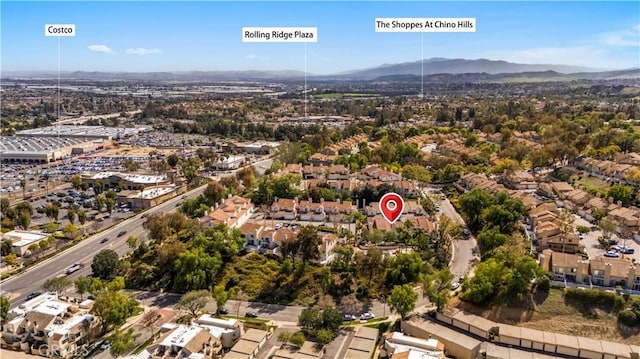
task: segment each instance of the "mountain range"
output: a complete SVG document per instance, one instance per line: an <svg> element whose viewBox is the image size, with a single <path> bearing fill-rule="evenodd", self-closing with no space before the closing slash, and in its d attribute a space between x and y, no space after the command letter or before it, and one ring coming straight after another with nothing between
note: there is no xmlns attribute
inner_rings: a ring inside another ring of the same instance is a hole
<svg viewBox="0 0 640 359"><path fill-rule="evenodd" d="M439 82L458 81L474 82L479 81L522 81L568 81L580 79L596 80L630 78L640 78L640 68L611 71L603 71L599 69L563 65L541 64L523 64L497 60L477 59L472 60L466 59L431 58L421 61L409 62L397 64L387 64L371 68L355 70L331 75L318 75L307 73L307 79L312 81L404 81L412 79L416 76L425 76L425 81ZM298 71L195 71L173 72L97 72L78 71L62 73L62 78L101 81L126 80L159 81L184 81L189 82L202 81L295 81L304 78L304 72ZM17 73L5 72L2 77L39 78L57 78L58 73L26 72Z"/></svg>

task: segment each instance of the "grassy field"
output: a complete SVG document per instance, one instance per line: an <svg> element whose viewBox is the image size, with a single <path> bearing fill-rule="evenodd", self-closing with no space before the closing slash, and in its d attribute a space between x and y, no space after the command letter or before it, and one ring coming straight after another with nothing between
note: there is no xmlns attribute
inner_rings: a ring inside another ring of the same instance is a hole
<svg viewBox="0 0 640 359"><path fill-rule="evenodd" d="M338 99L352 97L374 97L381 96L378 94L356 93L324 93L322 94L318 94L312 95L316 98L323 99Z"/></svg>
<svg viewBox="0 0 640 359"><path fill-rule="evenodd" d="M457 297L452 299L452 305L494 321L509 324L546 331L551 331L564 334L581 336L630 344L640 345L640 328L631 328L618 326L616 314L598 309L591 310L587 312L582 311L576 306L572 305L565 300L562 290L556 289L551 289L548 296L535 298L535 303L521 303L517 305L501 303L489 308L484 308L460 301Z"/></svg>
<svg viewBox="0 0 640 359"><path fill-rule="evenodd" d="M608 183L597 178L584 175L580 176L574 174L571 179L576 181L576 184L584 185L583 186L588 189L592 189L598 192L606 193L609 187Z"/></svg>

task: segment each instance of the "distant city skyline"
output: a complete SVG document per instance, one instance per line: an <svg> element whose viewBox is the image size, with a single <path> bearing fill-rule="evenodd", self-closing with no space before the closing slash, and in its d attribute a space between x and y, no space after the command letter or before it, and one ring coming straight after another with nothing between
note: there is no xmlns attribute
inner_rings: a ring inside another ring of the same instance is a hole
<svg viewBox="0 0 640 359"><path fill-rule="evenodd" d="M105 71L109 72L290 70L305 71L305 45L308 72L314 74L333 74L388 64L418 61L423 53L425 59L434 57L501 60L519 63L583 66L598 69L621 69L640 67L640 2L546 2L363 2L181 2L76 2L25 2L3 1L0 5L1 55L1 72L22 71L56 71L58 67L58 38L44 36L44 23L76 24L77 36L60 38L61 71ZM378 17L472 17L477 19L477 32L471 33L375 33L374 20ZM318 43L242 43L241 27L263 27L318 27Z"/></svg>

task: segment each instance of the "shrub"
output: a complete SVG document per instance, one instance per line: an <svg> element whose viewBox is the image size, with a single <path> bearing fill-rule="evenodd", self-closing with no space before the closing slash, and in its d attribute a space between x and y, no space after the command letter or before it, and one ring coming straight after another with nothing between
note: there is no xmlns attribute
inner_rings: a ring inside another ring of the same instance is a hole
<svg viewBox="0 0 640 359"><path fill-rule="evenodd" d="M631 310L623 310L618 313L618 321L621 323L631 327L638 325L640 319L635 311Z"/></svg>
<svg viewBox="0 0 640 359"><path fill-rule="evenodd" d="M573 288L565 290L565 298L579 304L582 308L587 309L597 307L615 312L621 311L625 306L625 302L623 297L614 293L598 290L588 290Z"/></svg>
<svg viewBox="0 0 640 359"><path fill-rule="evenodd" d="M550 279L546 276L539 278L536 280L538 281L537 286L537 290L543 292L548 292L550 289Z"/></svg>

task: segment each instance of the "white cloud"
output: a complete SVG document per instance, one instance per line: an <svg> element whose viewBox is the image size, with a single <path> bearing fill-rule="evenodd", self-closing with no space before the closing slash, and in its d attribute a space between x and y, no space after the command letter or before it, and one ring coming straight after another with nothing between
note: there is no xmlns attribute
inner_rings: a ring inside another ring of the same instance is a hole
<svg viewBox="0 0 640 359"><path fill-rule="evenodd" d="M159 54L163 52L159 49L153 48L154 49L140 48L130 48L126 50L126 54L139 55Z"/></svg>
<svg viewBox="0 0 640 359"><path fill-rule="evenodd" d="M555 64L590 67L596 69L617 69L638 67L637 55L640 51L632 48L640 48L640 23L630 28L598 34L584 41L573 46L559 47L546 47L512 50L494 51L486 52L483 57L490 59L501 60L512 62L534 64ZM636 57L632 56L635 51Z"/></svg>
<svg viewBox="0 0 640 359"><path fill-rule="evenodd" d="M257 59L257 55L253 54L248 54L244 57L247 59L254 60L252 59Z"/></svg>
<svg viewBox="0 0 640 359"><path fill-rule="evenodd" d="M629 29L617 31L609 32L601 34L597 37L600 42L606 45L615 46L621 46L640 47L640 24L638 24Z"/></svg>
<svg viewBox="0 0 640 359"><path fill-rule="evenodd" d="M114 54L116 52L112 50L112 49L105 45L97 44L93 45L89 45L88 47L88 50L95 52L106 53L110 54Z"/></svg>

